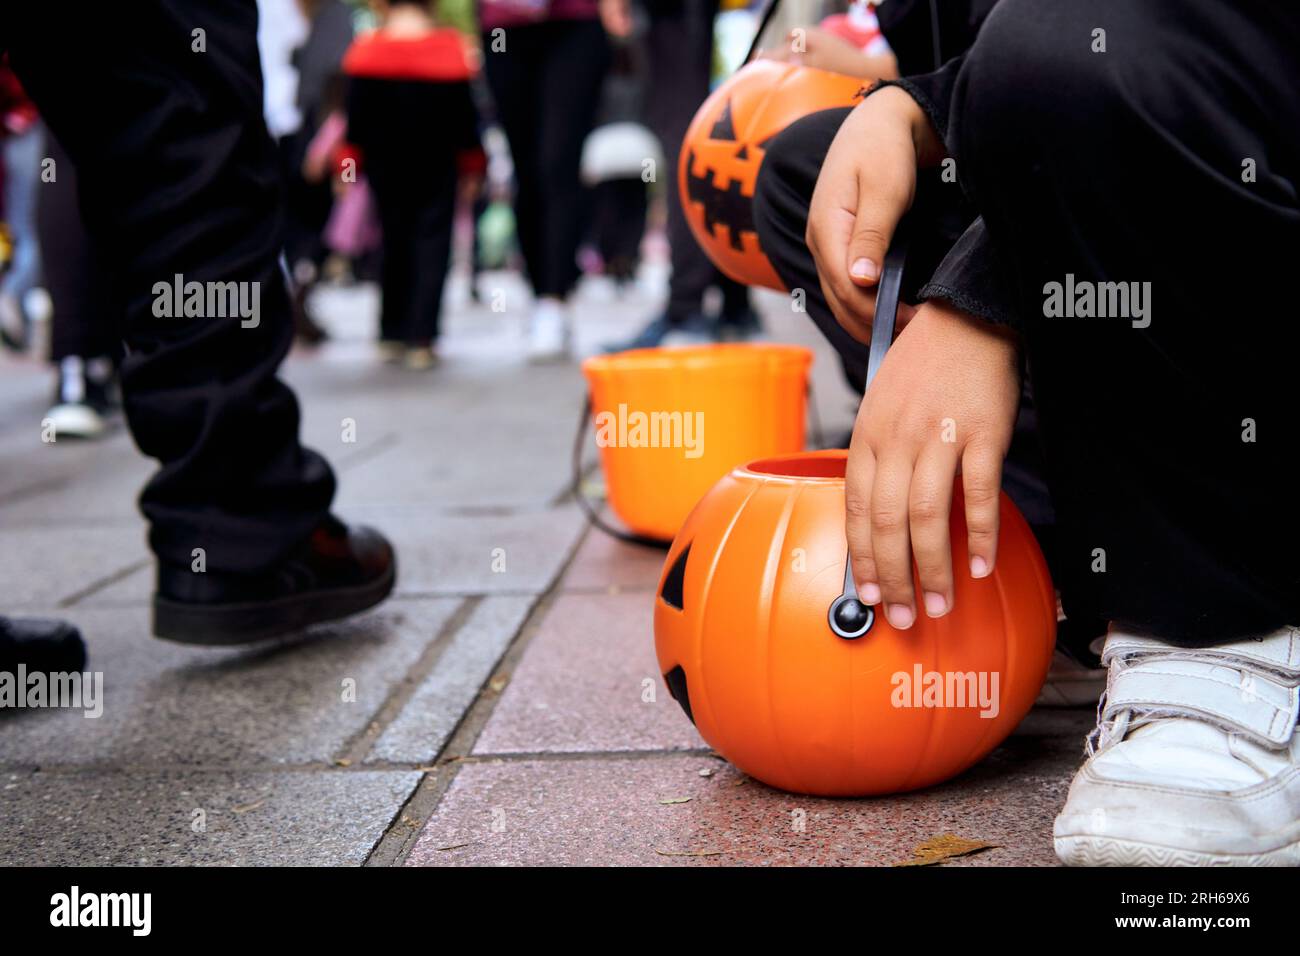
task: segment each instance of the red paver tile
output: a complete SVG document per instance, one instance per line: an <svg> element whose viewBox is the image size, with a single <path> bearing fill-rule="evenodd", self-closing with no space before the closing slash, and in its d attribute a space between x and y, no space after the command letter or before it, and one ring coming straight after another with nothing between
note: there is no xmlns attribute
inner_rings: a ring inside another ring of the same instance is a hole
<svg viewBox="0 0 1300 956"><path fill-rule="evenodd" d="M623 542L597 529L592 529L587 535L561 581L561 589L584 589L601 588L652 591L656 588L667 551Z"/></svg>
<svg viewBox="0 0 1300 956"><path fill-rule="evenodd" d="M493 760L463 765L407 861L409 865L888 865L910 858L914 846L946 832L1000 846L946 865L1055 865L1050 828L1078 759L1063 737L1047 748L1040 738L1013 738L1013 743L955 782L921 793L862 800L828 800L782 793L746 778L725 762L705 756L671 755L624 758Z"/></svg>
<svg viewBox="0 0 1300 956"><path fill-rule="evenodd" d="M652 592L560 594L547 613L475 747L476 754L692 749L705 746L665 687L654 654L652 622Z"/></svg>

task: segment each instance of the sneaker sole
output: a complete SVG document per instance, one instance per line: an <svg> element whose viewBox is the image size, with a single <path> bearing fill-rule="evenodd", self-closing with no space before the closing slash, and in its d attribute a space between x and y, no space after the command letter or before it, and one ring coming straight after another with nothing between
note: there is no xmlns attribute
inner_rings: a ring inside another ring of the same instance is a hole
<svg viewBox="0 0 1300 956"><path fill-rule="evenodd" d="M1110 867L1130 866L1147 867L1185 867L1226 866L1275 867L1300 865L1300 841L1264 853L1242 854L1213 854L1117 839L1093 836L1054 837L1055 852L1063 864L1070 866Z"/></svg>
<svg viewBox="0 0 1300 956"><path fill-rule="evenodd" d="M93 439L101 437L105 432L107 427L103 416L87 405L61 404L49 410L45 417L52 424L55 438L61 437L81 439Z"/></svg>
<svg viewBox="0 0 1300 956"><path fill-rule="evenodd" d="M237 646L291 634L312 625L346 617L368 609L383 601L392 591L396 580L395 561L384 576L366 584L351 588L314 591L266 602L212 605L177 602L155 595L153 602L153 633L155 637L175 643L202 646Z"/></svg>

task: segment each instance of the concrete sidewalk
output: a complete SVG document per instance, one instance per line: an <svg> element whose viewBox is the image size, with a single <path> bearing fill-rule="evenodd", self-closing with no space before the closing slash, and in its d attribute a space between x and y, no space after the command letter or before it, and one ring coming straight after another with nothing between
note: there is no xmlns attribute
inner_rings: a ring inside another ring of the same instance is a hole
<svg viewBox="0 0 1300 956"><path fill-rule="evenodd" d="M747 780L710 752L661 685L654 658L650 613L661 553L625 546L589 529L568 496L571 444L584 389L575 366L528 366L518 338L526 298L517 278L503 274L485 280L505 292L505 314L471 304L455 289L441 367L425 374L378 364L369 341L377 303L373 289L326 290L318 302L335 337L326 348L293 356L285 369L303 401L305 439L327 455L340 473L339 514L383 529L399 547L397 596L373 612L283 643L245 651L190 650L148 636L151 567L134 498L151 469L122 429L98 444L41 443L40 424L52 386L47 369L0 358L0 611L67 616L87 633L91 670L105 674L104 716L88 720L78 711L28 711L0 716L0 857L10 863L487 864L892 864L928 838L946 833L997 845L958 864L1054 863L1049 832L1092 719L1089 711L1035 711L1008 743L959 780L920 794L878 800L834 801L792 797ZM815 398L826 433L841 434L852 422L853 405L832 357L784 298L762 299L773 337L817 347ZM629 332L654 310L655 283L618 298L602 282L589 282L578 300L580 351ZM344 419L355 421L356 442L345 441ZM642 701L647 680L657 689L653 702Z"/></svg>

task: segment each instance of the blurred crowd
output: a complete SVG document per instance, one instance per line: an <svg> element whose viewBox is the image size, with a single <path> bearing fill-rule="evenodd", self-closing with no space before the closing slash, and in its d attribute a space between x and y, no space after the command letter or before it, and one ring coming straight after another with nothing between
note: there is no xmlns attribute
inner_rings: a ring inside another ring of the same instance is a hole
<svg viewBox="0 0 1300 956"><path fill-rule="evenodd" d="M605 274L620 288L637 280L644 248L667 254L672 269L662 305L628 341L607 343L609 350L751 338L762 333L745 288L721 275L692 240L676 192L676 158L688 124L711 87L744 59L763 8L757 0L526 0L259 0L258 45L263 72L265 122L278 150L284 197L283 248L296 338L310 346L328 335L311 312L317 283L377 282L382 292L377 337L382 359L420 370L436 365L444 288L454 262L468 273L471 297L493 305L483 273L505 268L521 270L533 292L525 329L528 355L538 361L565 358L571 343L570 295L583 275ZM101 436L119 404L115 381L120 345L108 271L81 221L74 165L48 130L6 61L0 69L0 108L3 118L3 275L0 291L0 334L6 347L52 363L57 381L45 424L63 437ZM782 18L808 24L799 44L775 44L771 54L865 76L892 75L893 59L866 2L803 0L782 5Z"/></svg>
<svg viewBox="0 0 1300 956"><path fill-rule="evenodd" d="M309 349L329 337L313 309L319 284L374 283L381 293L375 349L382 360L419 371L435 367L448 274L459 269L474 301L505 312L499 269L519 272L530 286L522 343L532 361L564 360L572 354L570 297L584 277L600 275L619 289L636 282L658 299L630 340L606 343L606 350L753 338L762 334L747 288L721 274L692 238L677 193L677 159L688 125L709 91L754 52L761 22L772 44L763 54L867 77L895 76L897 65L865 0L584 0L248 0L219 4L174 0L129 23L112 10L94 8L71 38L54 39L42 12L24 7L8 15L0 70L0 347L25 360L52 364L55 394L40 424L43 441L98 438L124 417L139 448L162 465L139 497L158 559L153 631L159 637L195 644L247 643L355 612L382 600L394 587L396 558L384 536L331 514L334 477L324 458L299 444L297 399L275 374L292 341ZM85 659L79 633L64 621L0 617L0 671L21 662L36 670L77 669ZM101 86L88 88L66 61L103 74ZM235 324L218 297L240 296Z"/></svg>

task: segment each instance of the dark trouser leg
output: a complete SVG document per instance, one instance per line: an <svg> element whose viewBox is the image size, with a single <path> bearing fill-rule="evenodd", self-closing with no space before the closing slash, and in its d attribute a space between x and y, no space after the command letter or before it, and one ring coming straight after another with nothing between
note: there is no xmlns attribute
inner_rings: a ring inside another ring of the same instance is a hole
<svg viewBox="0 0 1300 956"><path fill-rule="evenodd" d="M47 122L77 164L86 221L105 252L123 298L127 352L122 371L126 411L136 442L163 466L141 494L141 507L151 523L150 542L161 561L189 566L194 548L204 548L208 571L259 571L274 564L309 535L328 509L335 483L327 463L298 443L299 410L293 394L275 375L293 334L278 259L280 245L279 180L275 151L261 120L262 86L255 42L256 9L251 0L138 1L128 17L108 3L79 6L74 27L62 28L44 4L10 4L0 16L0 43L9 49L13 66ZM259 283L260 313L257 327L243 328L239 318L155 318L154 283L171 282L178 273L187 281ZM194 52L195 30L202 30L207 52Z"/></svg>
<svg viewBox="0 0 1300 956"><path fill-rule="evenodd" d="M719 273L717 283L722 293L722 317L729 318L743 316L750 308L748 287L737 282Z"/></svg>
<svg viewBox="0 0 1300 956"><path fill-rule="evenodd" d="M703 295L711 285L722 284L728 301L726 310L734 314L748 303L744 288L722 276L700 248L688 226L675 185L677 165L684 135L697 109L708 95L712 60L713 20L717 10L717 0L686 0L679 15L652 16L646 40L651 78L647 115L663 147L666 167L661 173L672 186L665 194L671 265L668 311L669 319L680 319L701 309Z"/></svg>
<svg viewBox="0 0 1300 956"><path fill-rule="evenodd" d="M375 199L383 237L381 269L380 339L386 342L406 342L409 336L413 284L411 247L414 235L414 214L408 198L401 190L371 176L372 195Z"/></svg>
<svg viewBox="0 0 1300 956"><path fill-rule="evenodd" d="M51 359L56 363L69 356L88 358L106 356L116 358L121 350L121 323L118 311L114 306L108 277L103 268L104 254L96 248L83 223L79 207L77 176L71 158L48 132L45 136L44 155L54 160L57 171L56 180L40 184L38 196L37 230L44 260L45 286L52 300Z"/></svg>
<svg viewBox="0 0 1300 956"><path fill-rule="evenodd" d="M304 261L319 266L325 259L327 252L323 236L334 201L332 188L328 178L320 182L309 182L303 178L302 167L308 143L316 131L316 127L305 127L294 133L281 139L277 145L284 187L286 217L285 232L285 251L291 271Z"/></svg>
<svg viewBox="0 0 1300 956"><path fill-rule="evenodd" d="M536 27L523 27L506 30L506 51L492 51L492 36L484 35L484 67L498 119L508 139L515 179L514 211L517 239L530 283L536 288L541 278L543 268L541 199L546 185L540 180L539 145L542 107L536 75L542 51L541 39Z"/></svg>
<svg viewBox="0 0 1300 956"><path fill-rule="evenodd" d="M1026 344L1060 528L1068 613L1079 603L1120 624L1188 644L1217 642L1300 622L1300 499L1295 488L1300 416L1293 383L1300 336L1292 278L1300 242L1297 158L1300 154L1300 15L1290 3L1226 4L1188 0L1078 5L1004 0L984 25L953 99L957 164L996 242L1019 276ZM1149 313L1137 324L1124 318L1052 318L1045 315L1045 286L1069 276L1076 282L1150 283ZM1106 30L1108 52L1092 53L1093 30Z"/></svg>
<svg viewBox="0 0 1300 956"><path fill-rule="evenodd" d="M608 180L597 184L593 190L595 205L593 229L597 245L608 269L633 270L638 259L640 245L644 234L647 208L646 184L638 177Z"/></svg>
<svg viewBox="0 0 1300 956"><path fill-rule="evenodd" d="M433 342L438 337L443 291L450 264L457 178L452 168L442 175L433 192L421 201L416 211L410 254L414 271L408 343L421 345Z"/></svg>
<svg viewBox="0 0 1300 956"><path fill-rule="evenodd" d="M605 32L598 20L545 23L549 35L538 75L534 80L540 85L543 107L538 140L538 169L542 216L541 224L543 267L535 280L537 295L567 296L579 276L576 256L590 199L579 177L581 150L593 123L609 55Z"/></svg>

